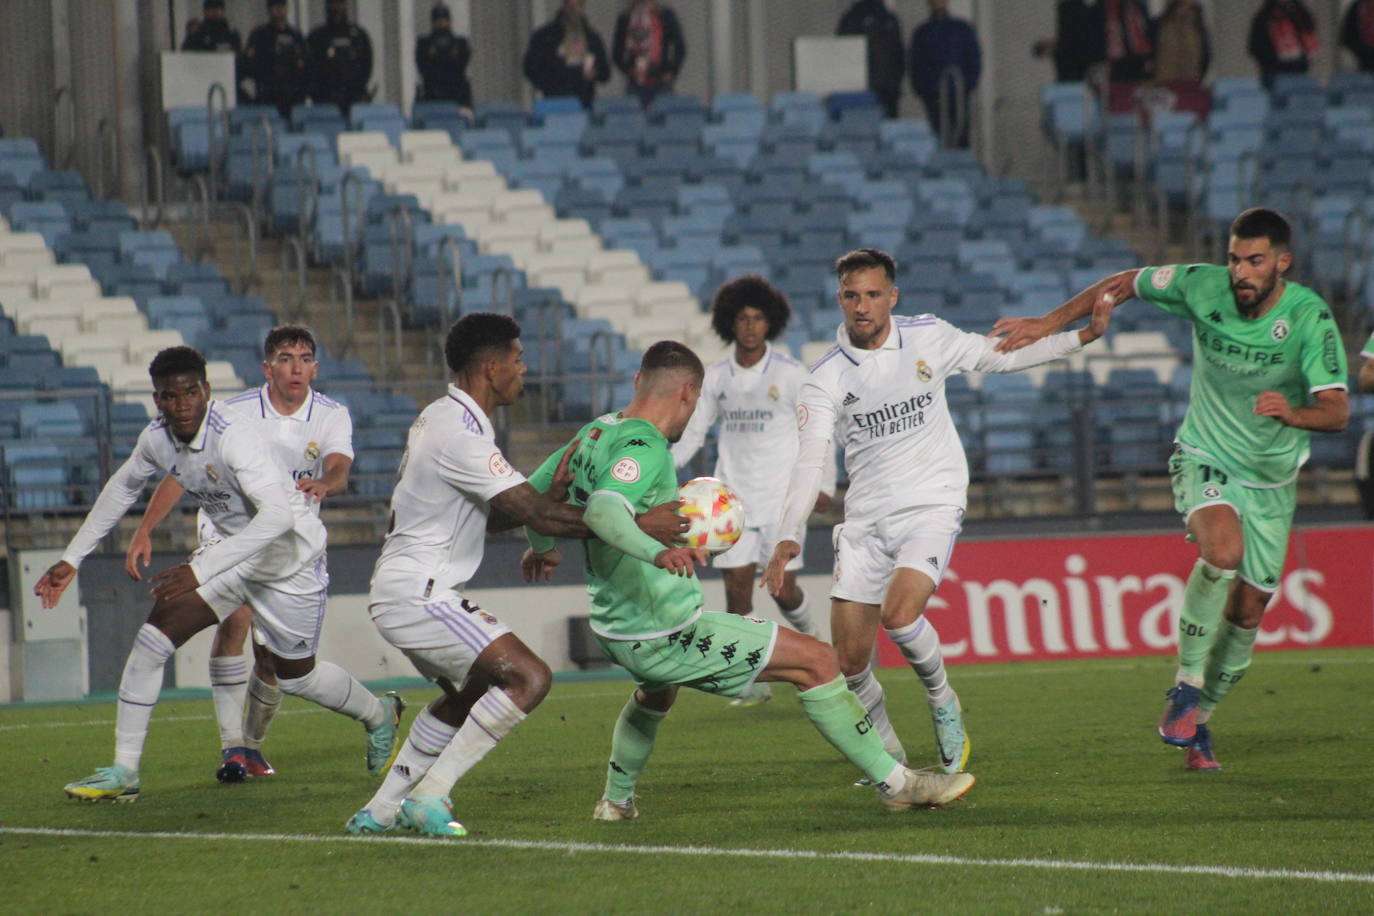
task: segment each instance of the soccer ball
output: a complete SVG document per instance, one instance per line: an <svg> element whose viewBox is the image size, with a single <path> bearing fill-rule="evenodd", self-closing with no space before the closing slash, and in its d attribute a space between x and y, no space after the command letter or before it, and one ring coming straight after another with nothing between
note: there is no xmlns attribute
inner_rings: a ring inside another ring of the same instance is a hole
<svg viewBox="0 0 1374 916"><path fill-rule="evenodd" d="M739 496L729 485L718 479L710 477L699 477L682 484L679 489L679 499L683 502L677 513L689 520L691 524L683 539L688 547L703 549L712 554L719 554L734 546L743 532L745 521L745 511Z"/></svg>

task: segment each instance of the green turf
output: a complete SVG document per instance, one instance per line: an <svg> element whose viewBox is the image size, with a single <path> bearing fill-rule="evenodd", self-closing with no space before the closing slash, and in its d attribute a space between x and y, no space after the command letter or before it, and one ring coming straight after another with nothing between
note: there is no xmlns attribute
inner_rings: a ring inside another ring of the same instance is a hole
<svg viewBox="0 0 1374 916"><path fill-rule="evenodd" d="M1214 722L1222 773L1188 773L1182 753L1162 746L1153 731L1172 666L1166 658L953 668L974 743L970 767L980 781L967 798L944 810L886 814L869 790L849 786L855 774L807 724L788 687L768 706L740 711L715 698L685 693L666 724L640 789L641 819L620 825L592 822L589 815L601 789L610 728L629 686L615 680L559 682L545 704L458 787L454 805L472 835L460 841L342 839L341 824L371 795L360 726L289 699L266 748L280 775L237 787L213 782L218 741L208 700L166 701L156 712L142 773L144 797L135 805L81 804L63 799L61 786L111 759L113 707L109 703L0 709L0 740L7 751L0 800L0 853L6 888L0 912L409 912L455 908L482 913L851 912L977 913L1374 911L1373 650L1262 654ZM1216 876L920 861L864 861L807 852L1204 866L1360 874L1366 879L1319 882L1307 877ZM928 715L910 672L882 671L895 724L918 764L934 762ZM13 828L310 836L322 840L130 838L23 834ZM612 844L640 850L557 848L553 844ZM790 854L762 856L708 850L784 850ZM501 840L551 847L501 848ZM422 704L427 692L410 689L407 699Z"/></svg>

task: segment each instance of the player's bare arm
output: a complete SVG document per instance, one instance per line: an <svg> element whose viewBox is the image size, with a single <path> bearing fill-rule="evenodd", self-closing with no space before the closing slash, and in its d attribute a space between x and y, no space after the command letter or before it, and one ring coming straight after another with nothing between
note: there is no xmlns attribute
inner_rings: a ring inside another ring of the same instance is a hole
<svg viewBox="0 0 1374 916"><path fill-rule="evenodd" d="M305 494L308 499L315 503L321 503L326 497L340 494L346 490L352 462L352 458L339 453L332 453L325 457L323 463L323 472L320 478L302 478L297 483L297 489Z"/></svg>
<svg viewBox="0 0 1374 916"><path fill-rule="evenodd" d="M1286 426L1317 432L1338 433L1345 429L1349 421L1349 401L1347 392L1339 389L1330 389L1315 392L1313 404L1294 408L1281 393L1273 391L1262 392L1257 398L1254 410L1255 415L1271 417Z"/></svg>
<svg viewBox="0 0 1374 916"><path fill-rule="evenodd" d="M491 511L487 527L488 532L504 531L524 525L543 535L551 537L586 538L590 534L582 519L582 509L569 503L551 500L548 494L541 494L527 482L505 490L490 501Z"/></svg>
<svg viewBox="0 0 1374 916"><path fill-rule="evenodd" d="M35 585L34 592L41 600L41 604L44 609L50 609L56 606L62 595L74 579L76 572L76 568L66 561L60 561L51 567L43 574Z"/></svg>
<svg viewBox="0 0 1374 916"><path fill-rule="evenodd" d="M1110 309L1133 297L1138 270L1134 269L1114 274L1083 290L1061 306L1042 316L1031 318L1001 318L995 323L989 336L1000 338L995 348L998 352L1007 353L1019 349L1060 330L1068 324L1091 314L1097 305L1104 304Z"/></svg>
<svg viewBox="0 0 1374 916"><path fill-rule="evenodd" d="M547 582L551 580L553 571L562 561L561 552L556 548L536 553L533 549L526 549L521 559L520 564L522 576L525 582Z"/></svg>
<svg viewBox="0 0 1374 916"><path fill-rule="evenodd" d="M143 581L139 567L146 568L150 564L152 552L151 541L151 534L186 492L173 477L167 476L159 484L151 498L140 525L132 537L126 553L125 562L126 573L135 581Z"/></svg>

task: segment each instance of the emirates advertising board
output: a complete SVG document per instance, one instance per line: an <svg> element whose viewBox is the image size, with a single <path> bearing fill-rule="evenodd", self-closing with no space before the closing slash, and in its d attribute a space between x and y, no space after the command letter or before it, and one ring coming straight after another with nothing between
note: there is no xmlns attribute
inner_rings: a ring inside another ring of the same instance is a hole
<svg viewBox="0 0 1374 916"><path fill-rule="evenodd" d="M1176 625L1188 576L1197 557L1197 548L1181 535L1108 536L964 542L957 545L950 567L926 613L939 630L946 660L955 663L1122 657L1173 653L1176 645ZM1297 529L1290 539L1286 565L1256 642L1260 650L1374 645L1374 526ZM893 666L905 664L896 648L884 636L880 649L881 665Z"/></svg>

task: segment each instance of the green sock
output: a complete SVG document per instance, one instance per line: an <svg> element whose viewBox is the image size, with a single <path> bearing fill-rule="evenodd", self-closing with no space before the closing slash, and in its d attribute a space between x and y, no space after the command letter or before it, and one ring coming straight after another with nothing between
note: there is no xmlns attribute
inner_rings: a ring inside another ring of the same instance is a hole
<svg viewBox="0 0 1374 916"><path fill-rule="evenodd" d="M889 781L901 766L885 749L875 727L862 702L847 687L843 676L838 676L832 681L799 693L804 711L824 737L875 784Z"/></svg>
<svg viewBox="0 0 1374 916"><path fill-rule="evenodd" d="M1220 569L1199 558L1187 582L1179 624L1179 666L1180 674L1201 680L1214 642L1223 611L1236 571Z"/></svg>
<svg viewBox="0 0 1374 916"><path fill-rule="evenodd" d="M615 727L604 796L613 802L622 803L633 797L637 783L652 751L657 729L668 713L651 710L639 704L632 694L620 714Z"/></svg>
<svg viewBox="0 0 1374 916"><path fill-rule="evenodd" d="M1259 627L1248 629L1240 627L1228 621L1221 623L1219 635L1213 648L1208 663L1199 708L1209 712L1238 684L1251 662L1253 650Z"/></svg>

